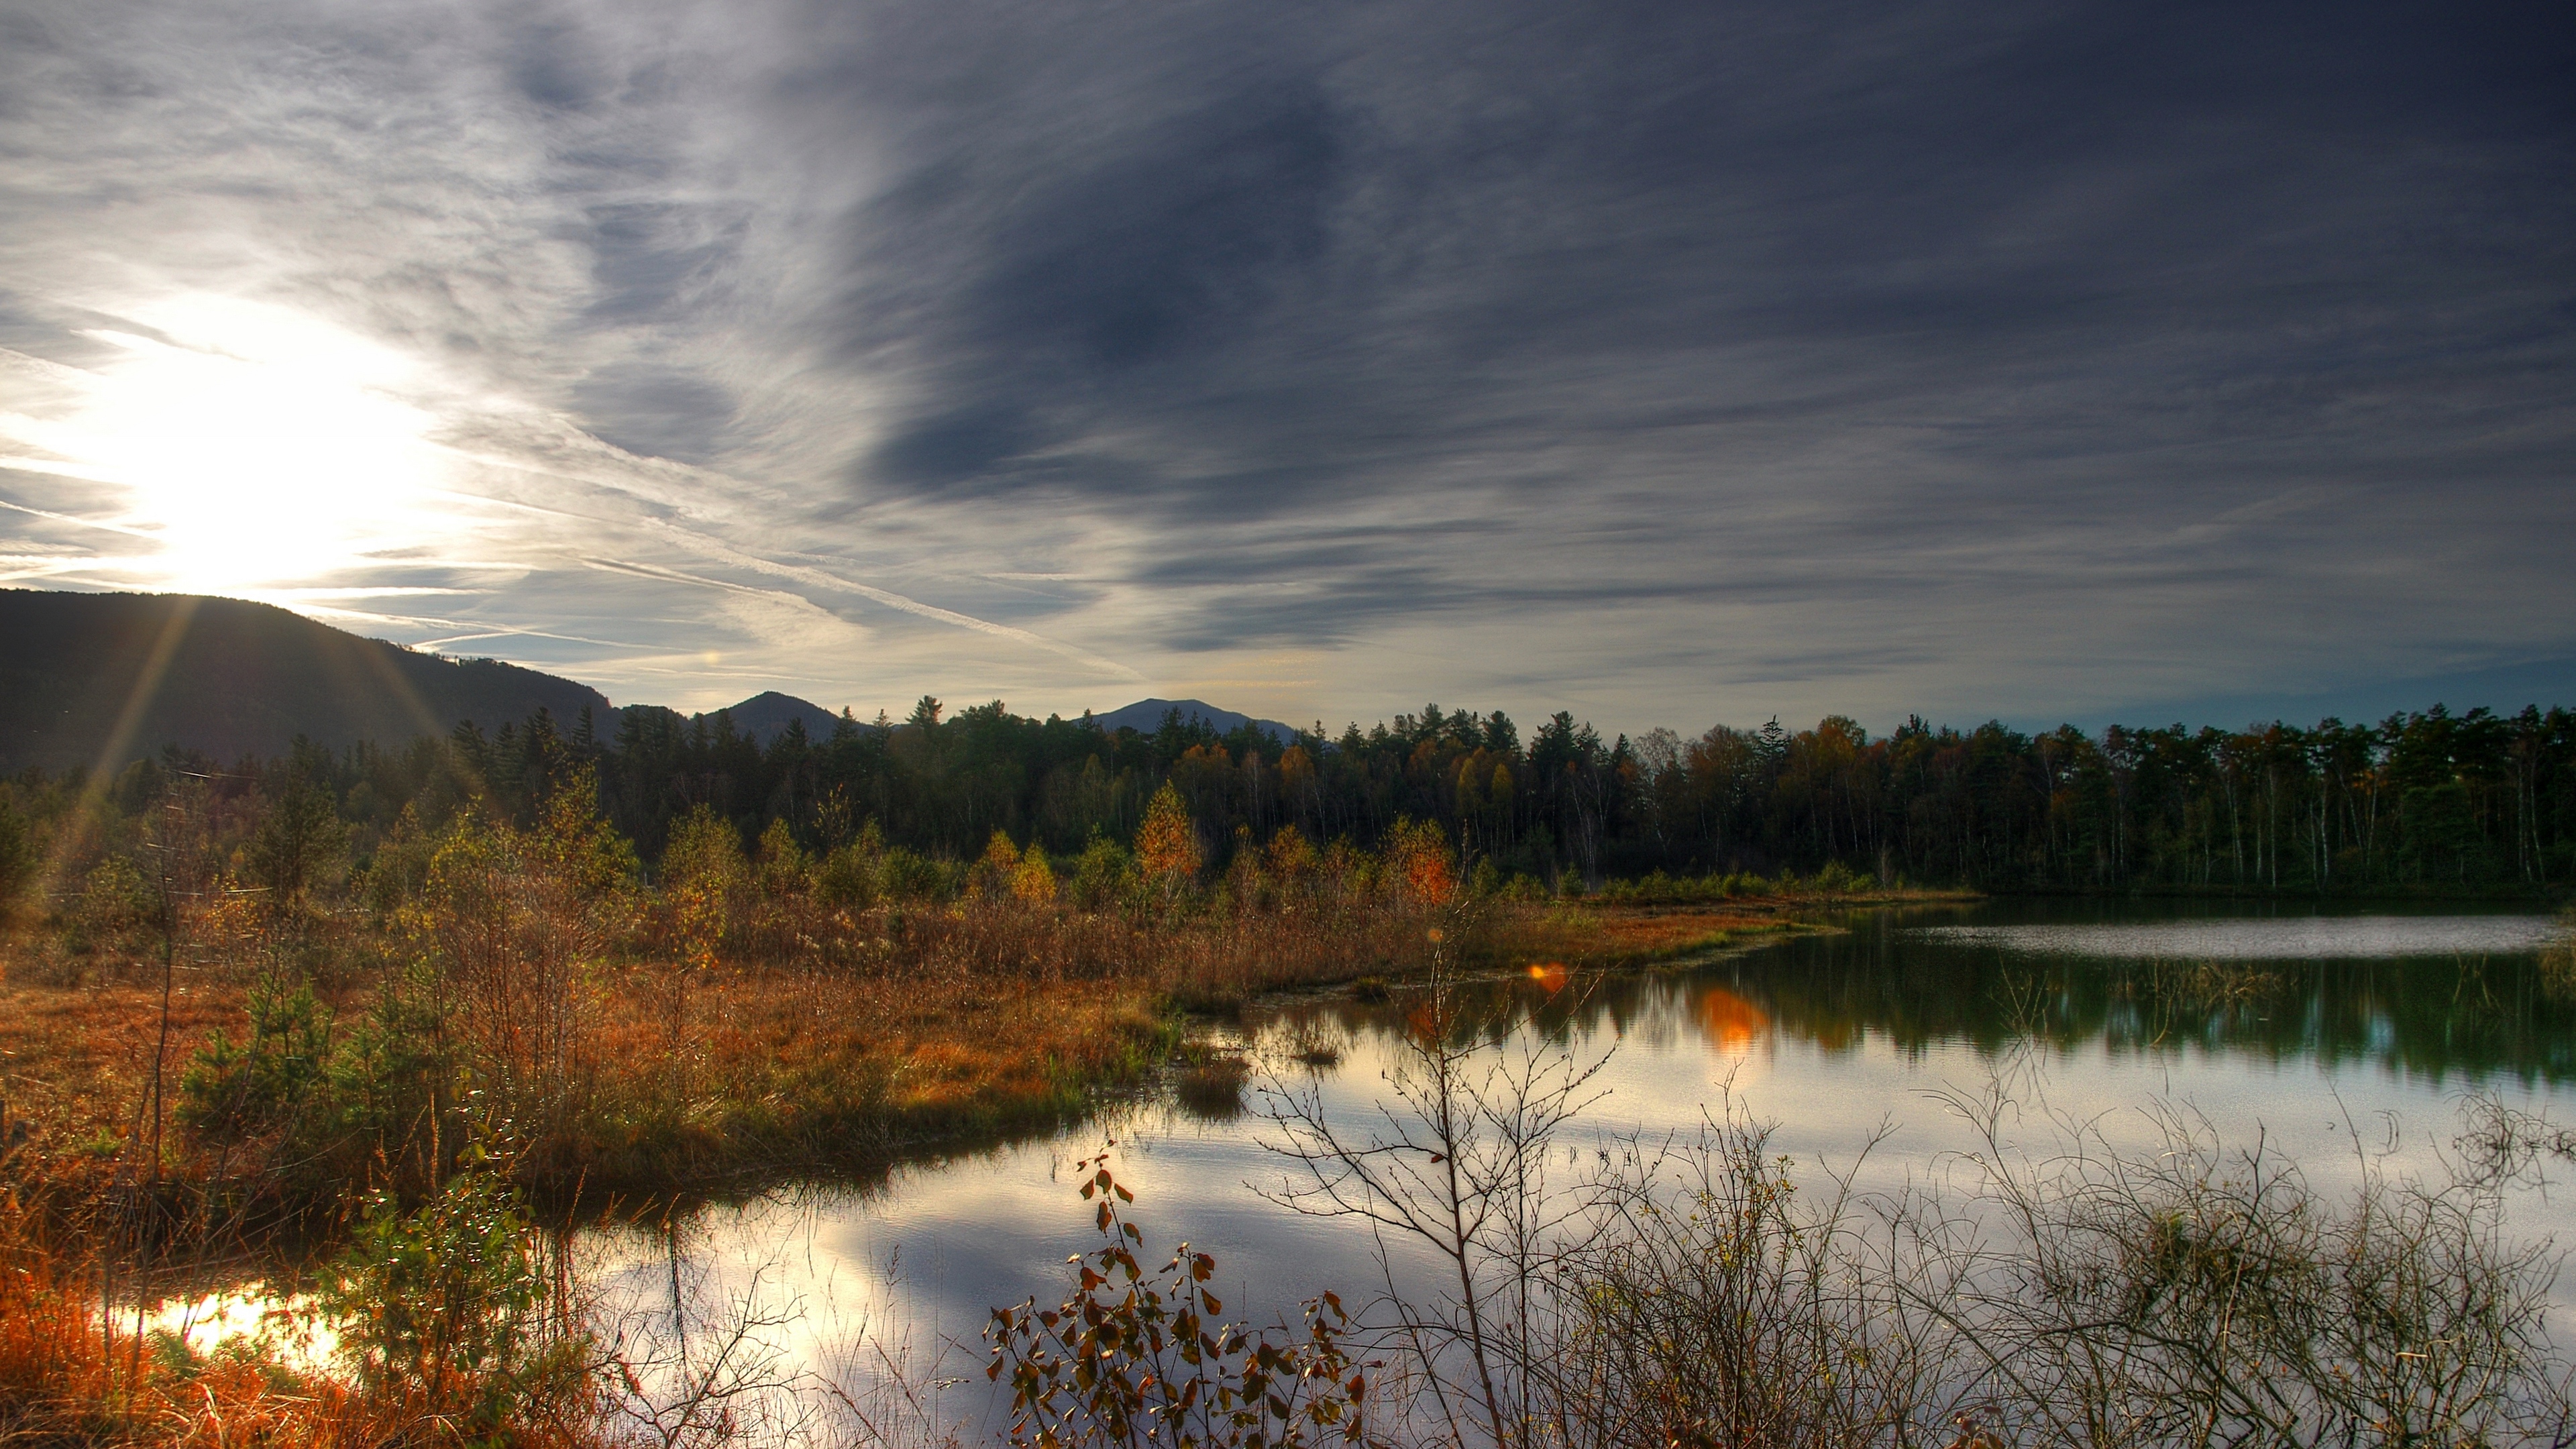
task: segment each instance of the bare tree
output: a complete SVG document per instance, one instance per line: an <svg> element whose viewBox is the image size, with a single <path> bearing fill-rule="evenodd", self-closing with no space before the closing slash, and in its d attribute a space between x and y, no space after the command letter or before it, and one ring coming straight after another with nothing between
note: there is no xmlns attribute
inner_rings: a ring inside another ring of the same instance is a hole
<svg viewBox="0 0 2576 1449"><path fill-rule="evenodd" d="M1269 1081L1261 1097L1278 1137L1263 1144L1290 1164L1265 1197L1302 1214L1358 1220L1372 1232L1384 1292L1362 1318L1406 1364L1449 1442L1487 1442L1501 1449L1535 1442L1540 1402L1535 1374L1550 1314L1539 1285L1584 1218L1578 1196L1551 1190L1548 1158L1559 1131L1603 1094L1594 1083L1609 1054L1583 1061L1561 1043L1524 1037L1489 1043L1467 1013L1450 943L1460 935L1454 908L1434 930L1432 969L1408 1001L1406 1032L1385 1078L1389 1093L1362 1124L1339 1123L1328 1114L1316 1079ZM1440 1269L1436 1284L1405 1283L1398 1244L1427 1249Z"/></svg>

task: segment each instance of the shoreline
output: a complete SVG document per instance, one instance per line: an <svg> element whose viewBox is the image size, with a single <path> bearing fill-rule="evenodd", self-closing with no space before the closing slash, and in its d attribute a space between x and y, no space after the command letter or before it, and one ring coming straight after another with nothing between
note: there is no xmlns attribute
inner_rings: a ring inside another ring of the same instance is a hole
<svg viewBox="0 0 2576 1449"><path fill-rule="evenodd" d="M1102 1031L1079 1056L1049 1053L1013 1064L1030 1070L956 1084L955 1092L911 1069L957 1046L953 1035L927 1029L900 1046L890 1073L878 1062L871 1084L841 1076L825 1083L842 1088L785 1111L754 1112L777 1104L713 1096L692 1121L618 1141L584 1139L567 1157L514 1174L533 1207L559 1222L650 1210L661 1204L717 1201L799 1181L863 1182L906 1167L1053 1133L1158 1080L1206 1025L1266 1003L1346 996L1374 978L1398 987L1412 972L1354 969L1271 983L1245 994L1204 996L1164 983L1112 979L1078 983L1074 992L1098 1012ZM1955 891L1892 891L1825 898L1765 897L1713 902L1634 902L1582 898L1509 904L1462 955L1465 975L1499 979L1540 961L1584 971L1649 971L1753 949L1795 936L1848 930L1831 916L1922 907L1965 907L2005 900L2141 900L2137 893L1995 895ZM94 1107L82 1121L44 1121L26 1110L24 1086L47 1013L24 1009L31 995L58 1007L81 995L122 1007L128 1025L138 1025L150 993L135 985L54 986L11 980L0 988L10 1007L0 1037L9 1073L6 1095L7 1176L27 1199L78 1199L106 1184L97 1176L109 1148ZM289 1251L334 1241L342 1224L287 1201L220 1249L210 1240L177 1258ZM241 988L201 981L186 993L185 1029L173 1042L171 1078L196 1045L240 1021ZM221 1190L228 1181L180 1172L170 1179L183 1192ZM886 1084L911 1079L912 1096L889 1101ZM339 1009L352 1016L366 993L339 994ZM988 1005L1022 984L1002 982L981 996ZM743 973L775 985L783 973ZM710 996L726 1001L727 987L711 982Z"/></svg>

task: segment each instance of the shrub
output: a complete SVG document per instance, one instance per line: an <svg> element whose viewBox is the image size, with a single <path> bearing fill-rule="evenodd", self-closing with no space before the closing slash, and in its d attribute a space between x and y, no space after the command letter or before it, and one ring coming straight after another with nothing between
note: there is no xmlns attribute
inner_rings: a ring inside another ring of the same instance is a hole
<svg viewBox="0 0 2576 1449"><path fill-rule="evenodd" d="M884 897L895 902L917 904L944 901L951 893L949 873L941 864L908 849L897 847L886 852L882 863L881 878Z"/></svg>
<svg viewBox="0 0 2576 1449"><path fill-rule="evenodd" d="M1830 896L1855 894L1869 888L1874 883L1838 860L1828 862L1807 884L1814 893Z"/></svg>
<svg viewBox="0 0 2576 1449"><path fill-rule="evenodd" d="M835 848L825 856L815 872L815 891L818 899L826 905L855 910L872 908L878 902L881 853L864 852L856 843Z"/></svg>
<svg viewBox="0 0 2576 1449"><path fill-rule="evenodd" d="M1034 842L1011 873L1008 888L1015 899L1031 905L1047 905L1054 901L1058 892L1057 878L1042 848Z"/></svg>
<svg viewBox="0 0 2576 1449"><path fill-rule="evenodd" d="M399 1402L420 1420L442 1420L465 1441L502 1442L505 1429L576 1409L585 1398L585 1340L549 1320L546 1277L535 1250L535 1237L510 1190L489 1173L471 1172L455 1175L431 1201L406 1214L389 1194L378 1192L321 1297L323 1309L341 1323L340 1352L365 1394L380 1402Z"/></svg>
<svg viewBox="0 0 2576 1449"><path fill-rule="evenodd" d="M1119 903L1128 883L1130 862L1126 851L1104 835L1095 835L1075 859L1071 894L1076 905L1082 910L1097 911L1112 909Z"/></svg>
<svg viewBox="0 0 2576 1449"><path fill-rule="evenodd" d="M1010 897L1013 877L1021 862L1020 852L1006 831L997 829L992 832L983 856L968 870L969 886L975 894L986 899L1001 899Z"/></svg>
<svg viewBox="0 0 2576 1449"><path fill-rule="evenodd" d="M309 986L299 984L290 990L274 976L265 976L253 983L244 1002L250 1025L248 1041L237 1046L228 1035L211 1040L194 1055L182 1075L178 1101L178 1120L190 1131L223 1141L265 1132L304 1108L329 1069L330 1019Z"/></svg>
<svg viewBox="0 0 2576 1449"><path fill-rule="evenodd" d="M661 896L668 922L669 945L695 965L710 964L740 931L752 872L742 850L739 830L703 803L690 811L674 828L661 863Z"/></svg>
<svg viewBox="0 0 2576 1449"><path fill-rule="evenodd" d="M1858 1444L1928 1442L1937 1425L1959 1426L1958 1442L2060 1445L2568 1443L2570 1365L2548 1336L2550 1253L2502 1238L2493 1183L2473 1179L2393 1180L2374 1165L2349 1199L2329 1198L2265 1148L2226 1153L2203 1126L2176 1115L2156 1149L2121 1153L2078 1133L2037 1162L2004 1143L1998 1121L2027 1107L1995 1095L1955 1102L1982 1134L1966 1202L1913 1193L1863 1204L1846 1176L1806 1202L1764 1127L1732 1112L1657 1162L1640 1155L1596 1185L1594 1231L1559 1260L1548 1286L1563 1329L1530 1367L1555 1403L1550 1416L1595 1443Z"/></svg>
<svg viewBox="0 0 2576 1449"><path fill-rule="evenodd" d="M335 1186L363 1173L391 1169L397 1182L433 1180L472 1134L460 1111L463 1100L430 973L417 970L388 982L366 1013L343 1028L305 986L288 988L272 977L254 984L247 1003L251 1031L243 1044L221 1037L199 1049L182 1074L177 1105L178 1120L199 1140L223 1145L268 1138L283 1186L322 1199L336 1196Z"/></svg>
<svg viewBox="0 0 2576 1449"><path fill-rule="evenodd" d="M1223 1304L1208 1288L1216 1259L1181 1243L1151 1282L1140 1265L1143 1231L1123 1219L1116 1204L1133 1202L1132 1192L1114 1180L1105 1154L1078 1166L1091 1171L1080 1196L1097 1204L1095 1223L1108 1244L1077 1263L1076 1285L1059 1307L1039 1311L1033 1299L995 1311L985 1334L993 1348L987 1377L1012 1387L1012 1445L1274 1446L1278 1449L1368 1442L1364 1416L1367 1377L1341 1344L1348 1322L1339 1299L1329 1292L1305 1305L1304 1334L1274 1339L1222 1320Z"/></svg>
<svg viewBox="0 0 2576 1449"><path fill-rule="evenodd" d="M149 932L159 916L160 903L152 886L128 859L113 855L89 871L70 916L70 943L75 950L130 949Z"/></svg>

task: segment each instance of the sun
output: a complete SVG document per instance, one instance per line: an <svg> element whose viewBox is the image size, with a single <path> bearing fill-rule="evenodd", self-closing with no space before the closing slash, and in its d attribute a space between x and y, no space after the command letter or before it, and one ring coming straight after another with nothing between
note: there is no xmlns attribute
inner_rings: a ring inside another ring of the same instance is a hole
<svg viewBox="0 0 2576 1449"><path fill-rule="evenodd" d="M400 354L324 322L268 304L199 295L132 310L137 330L99 329L86 334L116 349L110 359L82 375L79 401L51 420L12 419L11 432L60 461L51 470L112 486L124 494L124 514L110 521L147 545L120 563L136 582L177 591L236 595L340 581L411 554L451 528L435 506L445 455L429 438L436 418L406 398L421 370Z"/></svg>

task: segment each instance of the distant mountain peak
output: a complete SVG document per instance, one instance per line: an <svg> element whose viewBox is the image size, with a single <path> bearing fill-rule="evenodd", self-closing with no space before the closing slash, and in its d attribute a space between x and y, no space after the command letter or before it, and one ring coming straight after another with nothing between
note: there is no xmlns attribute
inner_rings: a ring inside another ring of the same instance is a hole
<svg viewBox="0 0 2576 1449"><path fill-rule="evenodd" d="M749 737L765 747L785 733L790 721L802 721L808 738L818 743L832 737L841 716L809 701L774 690L765 690L723 710L738 733Z"/></svg>
<svg viewBox="0 0 2576 1449"><path fill-rule="evenodd" d="M1296 729L1285 724L1222 709L1201 700L1149 698L1093 717L1104 731L1132 728L1143 734L1153 734L1175 710L1185 722L1200 722L1220 734L1228 734L1249 724L1284 745L1296 735Z"/></svg>

